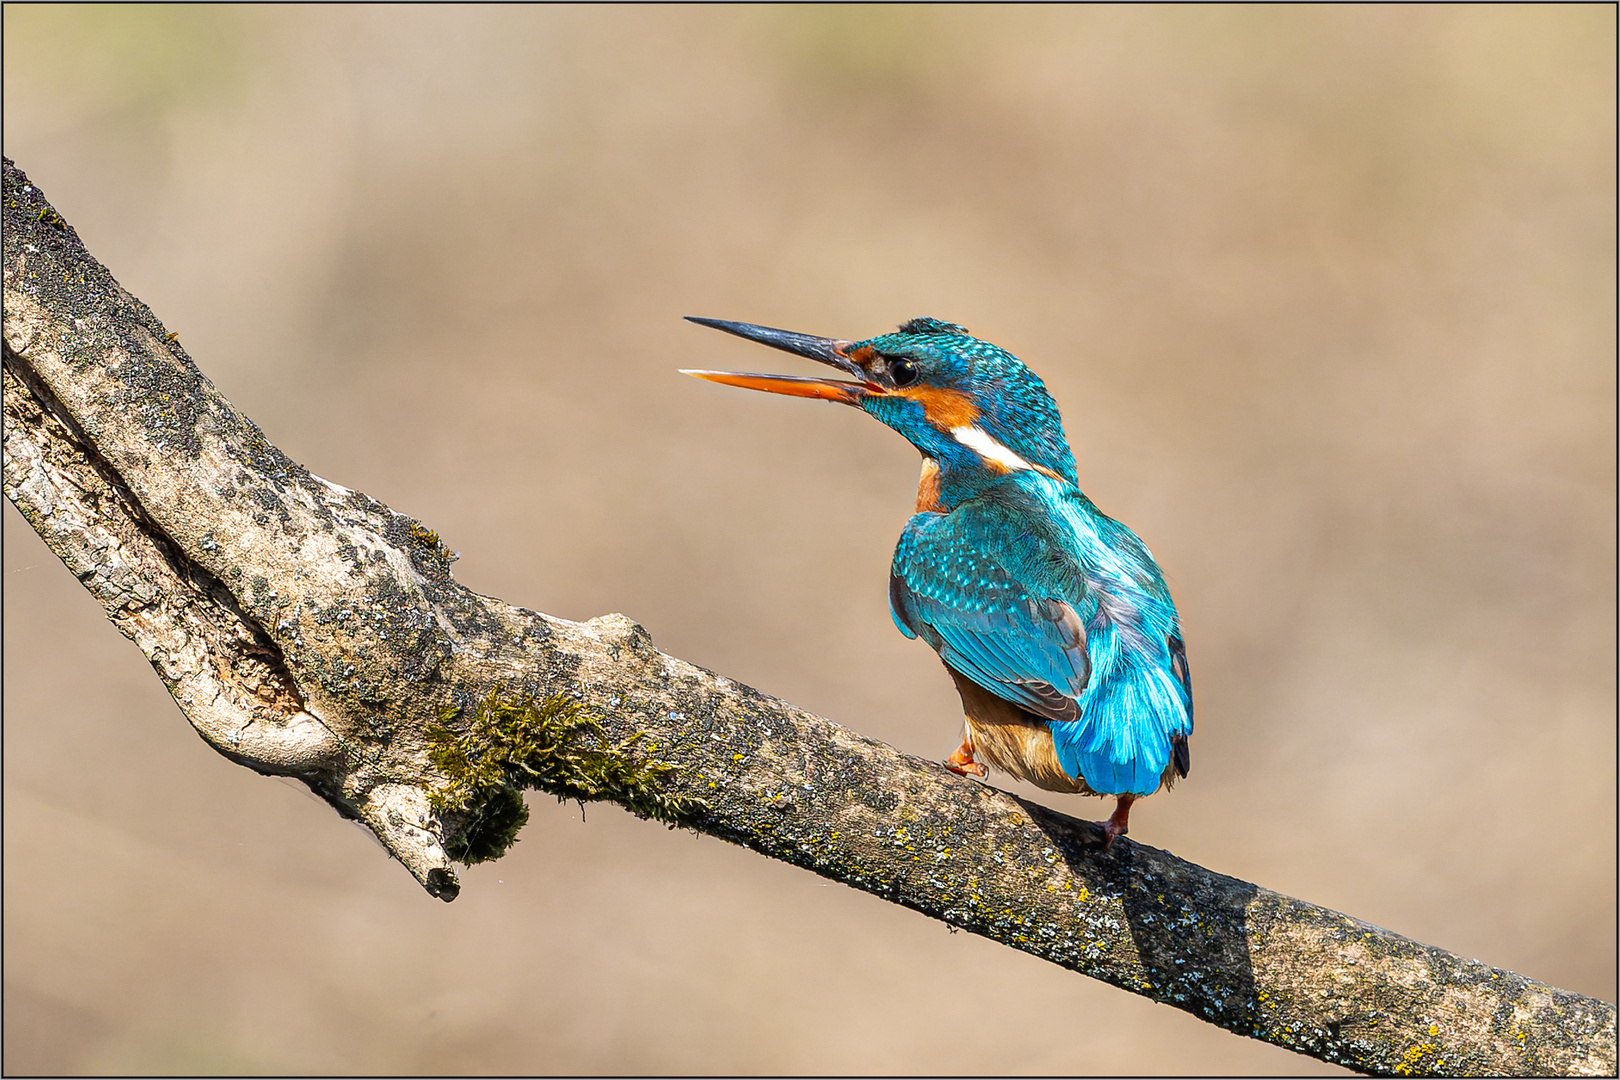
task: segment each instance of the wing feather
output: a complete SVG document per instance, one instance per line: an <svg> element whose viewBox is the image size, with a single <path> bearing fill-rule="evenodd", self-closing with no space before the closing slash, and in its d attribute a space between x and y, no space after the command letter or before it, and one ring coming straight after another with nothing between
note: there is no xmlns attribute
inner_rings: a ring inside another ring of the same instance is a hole
<svg viewBox="0 0 1620 1080"><path fill-rule="evenodd" d="M1026 560L1001 541L1011 530L985 529L959 515L924 513L912 518L897 548L890 579L891 613L903 633L924 637L946 661L984 688L1050 721L1065 722L1079 718L1076 702L1091 672L1083 620L1074 608L1084 595L1043 595L1057 589L1030 588L1011 568ZM1080 584L1078 575L1070 575L1070 584Z"/></svg>

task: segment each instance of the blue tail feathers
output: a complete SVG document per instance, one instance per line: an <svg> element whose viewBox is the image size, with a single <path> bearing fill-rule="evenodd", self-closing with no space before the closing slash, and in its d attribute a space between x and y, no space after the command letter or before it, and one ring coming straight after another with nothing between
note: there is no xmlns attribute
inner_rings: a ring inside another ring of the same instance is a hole
<svg viewBox="0 0 1620 1080"><path fill-rule="evenodd" d="M1101 794L1149 795L1157 790L1173 756L1172 739L1191 732L1191 703L1184 687L1171 671L1167 657L1143 657L1127 646L1104 672L1094 669L1093 679L1079 699L1081 718L1074 722L1049 724L1060 764L1072 776L1083 777L1090 788Z"/></svg>

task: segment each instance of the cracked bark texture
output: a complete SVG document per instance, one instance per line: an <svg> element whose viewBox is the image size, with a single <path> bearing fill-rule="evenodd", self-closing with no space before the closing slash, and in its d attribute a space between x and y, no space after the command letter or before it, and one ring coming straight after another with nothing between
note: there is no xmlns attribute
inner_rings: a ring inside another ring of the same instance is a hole
<svg viewBox="0 0 1620 1080"><path fill-rule="evenodd" d="M449 555L432 530L372 499L311 474L279 451L210 384L148 308L121 288L28 178L7 159L4 166L5 493L152 665L198 733L225 756L256 771L298 777L342 814L363 820L430 894L451 901L460 889L446 845L467 823L431 801L449 782L430 761L430 732L442 717L465 716L490 695L574 698L589 707L615 742L643 732L630 753L672 766L657 782L685 810L680 822L1254 1037L1367 1072L1425 1075L1615 1073L1616 1014L1613 1005L1534 982L1122 839L1105 854L1098 828L964 778L657 650L643 628L619 614L574 624L476 594L453 581Z"/></svg>

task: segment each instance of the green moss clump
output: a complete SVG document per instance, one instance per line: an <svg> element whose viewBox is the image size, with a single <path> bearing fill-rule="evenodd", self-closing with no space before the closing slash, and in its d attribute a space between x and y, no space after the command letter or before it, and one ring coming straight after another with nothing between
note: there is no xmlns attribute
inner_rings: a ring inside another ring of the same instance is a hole
<svg viewBox="0 0 1620 1080"><path fill-rule="evenodd" d="M467 865L471 865L500 858L516 840L518 833L529 819L529 810L520 791L508 787L486 793L469 804L467 821L460 831L446 839L445 850L450 857Z"/></svg>
<svg viewBox="0 0 1620 1080"><path fill-rule="evenodd" d="M613 800L639 816L677 825L702 805L701 801L664 792L658 778L674 771L674 766L658 761L637 761L629 751L644 733L611 744L601 723L573 699L558 694L539 701L527 695L507 698L494 691L477 706L460 734L449 729L460 710L451 707L440 714L440 723L429 731L431 761L450 781L431 797L435 810L465 814L468 822L446 844L451 857L468 864L491 860L504 854L529 816L520 791L531 788L553 794L561 801Z"/></svg>

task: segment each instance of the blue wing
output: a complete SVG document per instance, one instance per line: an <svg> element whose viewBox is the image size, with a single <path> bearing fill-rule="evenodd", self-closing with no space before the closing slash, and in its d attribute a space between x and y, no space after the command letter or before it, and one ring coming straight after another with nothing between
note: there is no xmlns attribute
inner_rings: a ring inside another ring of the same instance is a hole
<svg viewBox="0 0 1620 1080"><path fill-rule="evenodd" d="M983 517L959 510L950 515L920 514L911 519L896 551L890 579L891 613L903 634L923 637L947 663L978 684L1050 721L1073 721L1081 718L1077 701L1091 674L1083 622L1070 598L1027 588L1013 572L1021 553L1011 550L1017 539ZM1067 592L1078 593L1081 587L1077 579Z"/></svg>
<svg viewBox="0 0 1620 1080"><path fill-rule="evenodd" d="M1173 606L1152 558L1131 531L1096 512L1082 496L1073 506L974 499L946 514L924 513L911 518L895 551L890 584L891 614L903 634L925 639L947 663L980 686L1048 721L1061 766L1100 793L1152 793L1172 760L1183 776L1187 765L1186 739L1192 728L1190 682Z"/></svg>

